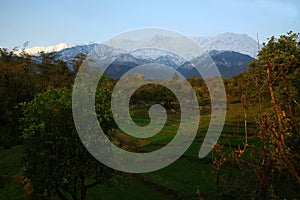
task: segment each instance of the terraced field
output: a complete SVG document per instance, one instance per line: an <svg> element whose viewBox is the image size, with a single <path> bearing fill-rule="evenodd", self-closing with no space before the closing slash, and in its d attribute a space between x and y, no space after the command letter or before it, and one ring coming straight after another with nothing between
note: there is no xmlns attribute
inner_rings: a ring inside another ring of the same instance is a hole
<svg viewBox="0 0 300 200"><path fill-rule="evenodd" d="M155 172L140 174L120 174L114 181L96 186L88 190L88 199L183 199L215 199L217 194L216 173L216 166L212 164L215 156L213 151L205 159L198 159L198 153L210 121L209 115L203 115L201 118L197 135L192 144L184 154L176 161L169 166ZM177 132L180 122L178 114L169 115L164 127L157 135L143 140L138 140L127 135L120 129L114 138L119 142L127 145L130 151L141 152L149 152L161 148L169 143L173 138ZM245 129L243 123L236 120L236 117L232 117L233 113L232 108L230 108L223 131L218 143L222 144L224 149L229 151L233 148L237 149L242 147L245 143ZM20 164L22 157L22 145L8 150L2 148L0 151L1 161L1 176L6 177L17 176L20 172ZM1 184L0 193L0 199L11 199L12 195L18 199L27 199L23 187L20 183L13 183L9 181ZM146 109L134 110L134 121L141 126L147 125L150 121ZM249 148L255 148L260 145L253 133L255 130L255 124L249 123L247 127L248 139ZM238 179L241 175L241 171L225 166L222 170L226 172L231 170L233 179ZM20 194L12 194L8 191L16 191ZM189 129L188 126L183 128Z"/></svg>
<svg viewBox="0 0 300 200"><path fill-rule="evenodd" d="M127 178L129 182L133 181L137 181L146 187L154 189L159 193L167 195L172 199L199 199L201 197L205 199L216 199L216 168L213 164L214 155L212 151L205 159L199 159L198 155L203 139L206 134L210 120L210 115L203 115L200 119L199 129L194 141L187 151L176 161L166 168L154 172L142 174L137 174L131 175ZM180 122L179 116L172 114L174 115L169 115L164 127L158 134L150 138L138 140L127 135L120 129L118 138L120 142L132 141L136 140L136 143L128 143L128 147L132 147L131 151L140 152L148 152L156 150L168 144L174 137L178 130ZM223 151L242 148L245 143L245 133L244 122L238 122L233 118L227 118L223 131L219 140L220 144L224 146ZM145 126L150 122L146 108L134 111L134 121L141 126ZM248 144L248 148L255 148L260 145L257 139L254 135L255 128L255 124L247 123ZM229 169L231 166L225 166L222 170L233 170L233 178L238 178L242 173L237 169ZM152 199L151 196L145 195L142 199ZM127 191L123 191L129 195L133 192ZM233 113L230 111L229 115ZM194 122L192 119L190 123ZM189 129L189 127L185 127L184 128Z"/></svg>

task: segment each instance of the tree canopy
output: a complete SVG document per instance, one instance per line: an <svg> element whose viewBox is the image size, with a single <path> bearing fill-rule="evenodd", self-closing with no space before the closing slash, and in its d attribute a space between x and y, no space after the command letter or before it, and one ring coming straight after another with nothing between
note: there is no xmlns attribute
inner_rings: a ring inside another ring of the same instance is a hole
<svg viewBox="0 0 300 200"><path fill-rule="evenodd" d="M46 92L38 95L30 102L23 104L23 108L24 116L22 120L23 137L25 140L25 150L26 154L23 168L25 176L30 179L34 189L34 197L38 199L53 197L58 197L62 199L68 199L70 196L73 199L86 199L86 190L92 186L107 180L111 178L113 174L113 170L105 166L93 157L85 148L80 140L75 128L72 116L72 110L71 93L70 89L59 89L49 88ZM104 98L106 93L98 92L98 99ZM92 178L93 182L86 184L87 177ZM105 112L109 112L108 108L101 114L108 116Z"/></svg>

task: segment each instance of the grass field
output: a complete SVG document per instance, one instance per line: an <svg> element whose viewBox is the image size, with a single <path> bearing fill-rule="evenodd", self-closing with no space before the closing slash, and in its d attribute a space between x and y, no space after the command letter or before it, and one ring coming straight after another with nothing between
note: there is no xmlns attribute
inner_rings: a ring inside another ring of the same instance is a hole
<svg viewBox="0 0 300 200"><path fill-rule="evenodd" d="M202 117L196 138L192 144L182 157L170 165L160 170L154 172L141 174L127 174L123 176L119 176L112 182L98 185L88 190L88 199L150 199L200 199L199 194L205 199L216 199L216 167L212 164L213 154L211 153L204 159L198 159L198 153L202 143L202 140L206 133L210 119L208 115ZM144 140L148 142L141 142L141 145L134 150L138 152L140 151L147 152L156 150L169 143L177 132L180 121L178 115L170 115L162 131L150 138ZM225 148L231 148L239 145L243 145L245 141L244 138L245 130L242 123L236 121L237 117L232 117L237 115L231 106L229 110L227 119L221 136L219 142L223 143ZM22 145L8 149L0 148L0 176L5 177L11 177L20 175L20 165L23 153ZM2 181L0 188L0 199L28 199L21 184ZM135 122L140 125L144 126L149 123L148 115L146 110L142 109L134 113ZM249 145L254 147L261 144L253 137L249 139ZM248 133L251 137L253 130L253 124L250 123ZM241 171L234 169L232 174L238 176ZM225 166L223 170L229 170L229 166ZM120 134L123 134L120 129Z"/></svg>
<svg viewBox="0 0 300 200"><path fill-rule="evenodd" d="M4 149L2 146L0 149L0 175L1 179L0 184L0 199L2 200L17 199L21 200L22 199L27 199L27 197L24 192L23 186L19 183L14 183L16 182L9 180L9 181L6 179L20 176L21 161L23 156L23 147L21 146L17 146L10 149Z"/></svg>

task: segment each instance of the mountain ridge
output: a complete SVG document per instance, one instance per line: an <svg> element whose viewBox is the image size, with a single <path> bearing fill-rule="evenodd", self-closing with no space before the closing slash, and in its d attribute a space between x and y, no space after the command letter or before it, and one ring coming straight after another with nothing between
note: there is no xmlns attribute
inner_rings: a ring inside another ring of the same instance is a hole
<svg viewBox="0 0 300 200"><path fill-rule="evenodd" d="M193 40L199 45L203 52L208 52L212 50L227 50L234 51L249 55L252 57L256 57L258 48L258 43L252 38L246 34L240 34L225 32L227 33L216 34L218 35L200 36L202 37L197 36L189 37ZM176 42L176 38L164 36L155 35L155 36L141 40L131 40L127 39L119 40L110 40L109 44L114 44L113 47L118 46L118 43L121 43L123 47L129 46L132 50L136 43L143 43L148 44L150 43L155 44L171 42L173 43ZM62 51L62 50L78 46L87 46L94 45L97 43L82 45L76 45L62 43L52 46L44 47L46 46L39 46L25 49L25 52L31 55L35 55L42 51L46 53ZM176 45L180 48L180 41L178 41Z"/></svg>
<svg viewBox="0 0 300 200"><path fill-rule="evenodd" d="M109 65L104 72L108 77L115 78L119 78L125 73L136 67L141 65L150 64L154 67L153 69L153 73L157 72L158 74L160 69L163 70L164 67L171 67L182 74L187 78L190 78L194 76L200 76L203 78L217 75L215 71L212 67L216 66L221 75L226 78L230 78L239 74L245 71L249 68L249 63L255 59L248 55L237 52L231 51L221 51L213 50L208 53L190 60L186 60L182 57L170 52L166 52L158 57L152 59L148 57L144 58L136 56L138 54L126 53L122 54L113 61ZM195 68L195 66L202 66L201 75ZM205 55L209 55L209 58L205 57ZM99 66L102 65L100 61Z"/></svg>
<svg viewBox="0 0 300 200"><path fill-rule="evenodd" d="M95 43L86 45L68 45L64 43L46 48L42 47L51 52L56 51L58 55L58 59L66 61L71 70L75 56L81 53L99 58L109 57L113 56L115 59L106 70L106 75L112 78L119 78L125 73L136 66L146 64L158 64L153 71L159 72L160 68L159 65L169 66L180 72L187 78L194 76L200 76L194 66L199 65L203 66L203 70L204 76L212 76L216 75L211 65L212 61L218 69L221 75L226 78L230 78L239 74L247 70L251 61L255 59L254 56L250 56L251 52L254 53L257 43L251 38L245 34L223 33L215 36L192 38L193 40L198 42L202 52L201 54L197 48L193 49L189 52L185 52L185 57L179 54L163 49L156 48L159 43L167 49L181 48L181 51L191 50L183 46L185 38L177 38L170 36L161 36L157 35L141 40L135 40L121 39L109 41L107 43L99 44ZM209 55L210 64L205 63L205 58L200 55ZM137 48L143 46L147 48ZM36 52L37 48L32 52Z"/></svg>

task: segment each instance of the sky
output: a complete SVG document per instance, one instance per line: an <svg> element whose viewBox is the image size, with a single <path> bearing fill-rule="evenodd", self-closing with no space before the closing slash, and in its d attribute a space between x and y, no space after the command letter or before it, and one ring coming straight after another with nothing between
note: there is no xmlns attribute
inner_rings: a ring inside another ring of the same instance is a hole
<svg viewBox="0 0 300 200"><path fill-rule="evenodd" d="M112 0L44 0L0 0L0 47L11 48L17 47L22 48L23 44L28 41L28 47L55 45L59 43L80 44L87 44L93 42L99 43L112 37L122 32L134 29L148 27L156 27L170 29L188 36L198 36L215 35L220 33L229 32L247 34L255 39L258 33L259 40L264 42L273 35L278 36L286 33L291 30L294 32L300 32L300 0L294 0L209 0L205 1L197 0Z"/></svg>

